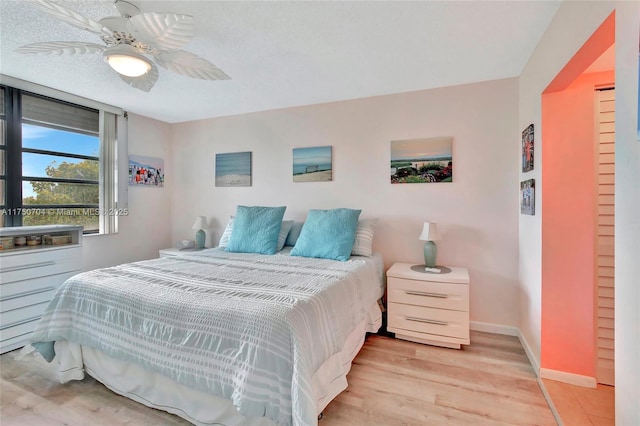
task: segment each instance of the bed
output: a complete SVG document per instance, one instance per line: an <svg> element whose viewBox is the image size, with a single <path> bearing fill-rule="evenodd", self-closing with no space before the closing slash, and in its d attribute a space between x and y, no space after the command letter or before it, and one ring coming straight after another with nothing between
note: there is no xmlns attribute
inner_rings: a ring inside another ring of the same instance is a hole
<svg viewBox="0 0 640 426"><path fill-rule="evenodd" d="M81 273L64 283L54 297L32 337L32 348L48 359L58 363L61 381L81 380L86 372L116 392L149 406L177 414L195 424L243 425L247 424L312 425L329 402L347 387L346 375L368 332L377 332L381 323L381 313L378 302L383 293L383 263L380 255L352 256L346 262L289 255L291 248L286 248L274 255L227 252L221 249L211 249L179 256L138 262Z"/></svg>

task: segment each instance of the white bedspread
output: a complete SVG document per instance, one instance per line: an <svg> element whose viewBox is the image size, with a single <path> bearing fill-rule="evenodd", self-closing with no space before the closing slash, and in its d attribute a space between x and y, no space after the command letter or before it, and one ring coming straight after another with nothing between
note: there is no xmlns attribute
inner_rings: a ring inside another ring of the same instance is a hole
<svg viewBox="0 0 640 426"><path fill-rule="evenodd" d="M276 255L240 254L209 250L195 254L140 262L82 273L70 279L60 287L33 335L34 346L46 356L55 341L63 340L98 349L111 357L138 364L146 369L163 375L191 388L231 400L241 415L249 417L266 416L279 424L307 425L317 423L315 402L311 387L311 377L323 362L341 349L349 332L366 317L369 309L383 293L381 258L353 257L347 262Z"/></svg>

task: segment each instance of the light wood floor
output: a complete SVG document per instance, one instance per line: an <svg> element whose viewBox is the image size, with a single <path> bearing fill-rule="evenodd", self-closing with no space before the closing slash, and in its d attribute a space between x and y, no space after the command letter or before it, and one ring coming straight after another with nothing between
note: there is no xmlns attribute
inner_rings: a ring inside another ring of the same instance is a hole
<svg viewBox="0 0 640 426"><path fill-rule="evenodd" d="M355 361L348 377L349 387L326 407L320 426L397 425L556 425L555 421L538 385L533 371L517 338L472 331L470 345L460 351L417 344L375 335L370 336ZM90 377L63 385L56 382L48 366L39 368L31 363L14 360L15 352L0 356L0 422L2 426L25 425L187 425L186 421L178 417L146 407L113 393Z"/></svg>
<svg viewBox="0 0 640 426"><path fill-rule="evenodd" d="M596 389L582 387L559 382L547 379L542 379L545 387L551 398L564 426L615 426L615 388L611 386L598 385Z"/></svg>

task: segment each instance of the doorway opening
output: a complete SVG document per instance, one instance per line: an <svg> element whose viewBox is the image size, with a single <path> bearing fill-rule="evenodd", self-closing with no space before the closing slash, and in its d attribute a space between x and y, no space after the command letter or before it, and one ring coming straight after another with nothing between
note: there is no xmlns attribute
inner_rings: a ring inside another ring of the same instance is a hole
<svg viewBox="0 0 640 426"><path fill-rule="evenodd" d="M586 392L603 391L602 397L611 401L609 413L602 413L614 419L614 389L597 383L613 384L614 359L613 344L614 231L613 226L615 211L614 200L615 88L615 11L601 25L542 93L542 194L542 285L541 376L553 401L555 392L567 392L576 397L584 393L578 390L567 391L564 384L579 386ZM563 417L563 408L558 406L558 411ZM554 381L547 386L547 379ZM558 400L566 400L567 394Z"/></svg>

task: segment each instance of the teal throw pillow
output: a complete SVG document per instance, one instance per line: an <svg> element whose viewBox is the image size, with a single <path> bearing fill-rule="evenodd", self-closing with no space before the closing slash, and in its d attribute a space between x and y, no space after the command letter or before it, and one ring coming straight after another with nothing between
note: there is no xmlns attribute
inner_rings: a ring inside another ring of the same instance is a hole
<svg viewBox="0 0 640 426"><path fill-rule="evenodd" d="M330 210L310 210L296 243L290 254L294 256L321 258L343 261L347 261L350 257L353 247L358 220L361 210L342 208Z"/></svg>
<svg viewBox="0 0 640 426"><path fill-rule="evenodd" d="M227 245L224 251L231 252L268 254L275 254L277 250L278 239L282 222L286 207L238 206L233 225L233 229Z"/></svg>

